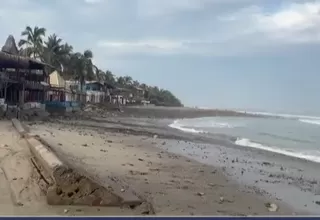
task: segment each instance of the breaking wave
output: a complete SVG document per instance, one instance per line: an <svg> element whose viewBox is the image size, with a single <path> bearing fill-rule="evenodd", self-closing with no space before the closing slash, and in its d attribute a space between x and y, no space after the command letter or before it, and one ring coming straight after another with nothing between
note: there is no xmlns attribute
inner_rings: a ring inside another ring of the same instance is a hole
<svg viewBox="0 0 320 220"><path fill-rule="evenodd" d="M281 149L277 147L264 145L260 143L254 142L249 139L243 138L238 138L235 142L235 144L241 146L254 148L272 152L288 156L294 157L311 161L315 162L320 163L320 151L300 152L291 150Z"/></svg>
<svg viewBox="0 0 320 220"><path fill-rule="evenodd" d="M222 122L215 122L207 119L201 120L197 119L199 120L189 119L191 120L175 120L172 124L168 125L172 128L174 128L185 132L198 133L208 133L208 131L206 131L206 128L234 128L230 124Z"/></svg>
<svg viewBox="0 0 320 220"><path fill-rule="evenodd" d="M299 119L300 122L311 124L316 125L320 125L320 119L318 120L303 119Z"/></svg>
<svg viewBox="0 0 320 220"><path fill-rule="evenodd" d="M175 120L172 124L169 125L169 127L177 129L185 132L196 133L207 133L202 130L199 130L192 128L185 127L184 125L179 122L179 120Z"/></svg>

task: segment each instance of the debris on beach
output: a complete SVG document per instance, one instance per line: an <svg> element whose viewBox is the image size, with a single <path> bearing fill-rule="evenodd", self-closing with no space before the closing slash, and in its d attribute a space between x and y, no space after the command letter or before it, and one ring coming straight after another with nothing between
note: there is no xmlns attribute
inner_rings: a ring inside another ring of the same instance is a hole
<svg viewBox="0 0 320 220"><path fill-rule="evenodd" d="M264 205L268 208L269 212L274 212L278 211L278 206L276 204L272 203L267 203Z"/></svg>
<svg viewBox="0 0 320 220"><path fill-rule="evenodd" d="M206 194L202 192L198 192L197 195L200 196L204 196Z"/></svg>

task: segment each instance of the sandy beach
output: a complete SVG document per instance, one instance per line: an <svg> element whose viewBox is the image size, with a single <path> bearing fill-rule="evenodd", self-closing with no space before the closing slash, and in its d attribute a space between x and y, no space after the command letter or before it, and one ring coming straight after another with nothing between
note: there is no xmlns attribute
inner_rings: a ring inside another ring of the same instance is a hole
<svg viewBox="0 0 320 220"><path fill-rule="evenodd" d="M138 194L152 203L157 215L259 215L275 214L268 211L265 203L273 201L257 195L248 189L242 189L226 178L219 169L195 161L163 150L155 145L166 146L166 140L140 135L134 135L119 133L99 131L81 126L69 126L53 123L31 125L32 132L40 136L53 147L56 152L67 161L98 176L102 180L106 178L116 178L123 187L130 186ZM291 214L291 210L282 206L276 214Z"/></svg>
<svg viewBox="0 0 320 220"><path fill-rule="evenodd" d="M105 112L103 114L92 110L68 117L52 117L47 121L24 122L30 127L30 132L39 136L48 143L54 152L67 163L89 173L103 183L106 179L114 181L124 189L132 189L137 196L151 204L156 215L235 215L239 216L256 215L286 215L315 214L319 213L316 195L319 191L318 183L319 179L317 174L318 164L264 151L235 146L231 139L223 136L209 137L204 134L190 134L168 127L172 120L165 111L155 117L139 117L132 113ZM2 188L1 194L2 198L0 212L8 212L7 206L15 207L9 214L23 213L33 215L39 209L47 215L136 215L146 214L141 207L136 209L124 208L67 207L47 206L43 200L43 196L35 184L33 189L28 190L37 196L22 202L23 206L19 207L8 201L6 190ZM6 146L18 146L14 149L24 148L9 122L1 122L1 135L5 138L4 145L1 145L1 158L8 157L8 151ZM31 165L27 163L21 172L25 169L32 170ZM24 152L24 157L28 157L28 152ZM3 170L4 158L1 162ZM33 206L27 210L23 208ZM294 199L297 195L299 200ZM271 203L274 208L270 208Z"/></svg>

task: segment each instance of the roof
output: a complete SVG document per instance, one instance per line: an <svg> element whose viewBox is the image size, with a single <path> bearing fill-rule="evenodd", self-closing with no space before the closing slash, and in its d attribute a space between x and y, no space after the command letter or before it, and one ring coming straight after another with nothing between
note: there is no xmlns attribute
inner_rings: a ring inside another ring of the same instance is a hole
<svg viewBox="0 0 320 220"><path fill-rule="evenodd" d="M29 57L19 56L19 52L17 47L15 41L14 37L11 35L9 35L6 41L4 46L2 48L0 54L0 68L7 68L22 69L26 69L43 70L45 66L50 66L47 64L43 63L40 61L33 59Z"/></svg>
<svg viewBox="0 0 320 220"><path fill-rule="evenodd" d="M86 84L98 84L102 85L104 84L98 81L85 81Z"/></svg>
<svg viewBox="0 0 320 220"><path fill-rule="evenodd" d="M16 45L14 37L11 35L9 35L6 41L4 46L2 48L2 52L5 52L10 54L17 55L19 54L19 51Z"/></svg>
<svg viewBox="0 0 320 220"><path fill-rule="evenodd" d="M135 86L134 85L134 89L138 90L139 91L143 91L145 90L139 87Z"/></svg>
<svg viewBox="0 0 320 220"><path fill-rule="evenodd" d="M43 70L46 65L50 66L49 65L41 62L34 59L29 58L16 55L9 54L5 52L0 52L0 68L7 68L22 69L26 69Z"/></svg>
<svg viewBox="0 0 320 220"><path fill-rule="evenodd" d="M58 72L59 71L56 71L52 72L49 76L50 82L50 86L52 87L65 88L66 84L66 82L63 78Z"/></svg>

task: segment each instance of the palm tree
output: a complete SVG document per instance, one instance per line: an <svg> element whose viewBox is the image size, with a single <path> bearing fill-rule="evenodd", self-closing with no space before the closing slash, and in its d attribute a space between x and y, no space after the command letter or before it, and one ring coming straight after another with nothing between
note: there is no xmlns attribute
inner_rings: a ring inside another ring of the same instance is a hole
<svg viewBox="0 0 320 220"><path fill-rule="evenodd" d="M104 81L102 82L106 81L106 76L105 72L104 72L100 69L94 65L93 64L93 68L95 69L95 76L96 78L99 82Z"/></svg>
<svg viewBox="0 0 320 220"><path fill-rule="evenodd" d="M71 72L72 74L71 56L72 58L73 51L73 47L67 43L66 43L62 45L61 45L59 53L59 61L61 65L61 71L65 77L70 75Z"/></svg>
<svg viewBox="0 0 320 220"><path fill-rule="evenodd" d="M42 57L43 61L49 64L50 64L58 69L62 69L61 66L60 57L61 59L60 55L62 44L61 46L62 39L57 37L57 35L55 34L48 36L48 40L44 42L44 45Z"/></svg>
<svg viewBox="0 0 320 220"><path fill-rule="evenodd" d="M125 76L124 78L123 76L124 82L124 84L127 86L132 85L132 77L130 76Z"/></svg>
<svg viewBox="0 0 320 220"><path fill-rule="evenodd" d="M106 77L105 81L113 85L117 84L116 83L115 77L114 76L110 70L107 70L105 73L105 77Z"/></svg>
<svg viewBox="0 0 320 220"><path fill-rule="evenodd" d="M73 70L74 79L79 80L80 84L81 91L83 91L83 90L85 83L86 80L90 80L94 79L94 73L93 69L94 67L91 60L93 56L92 52L90 50L86 50L83 54L79 53L76 53L72 55L70 60L71 66Z"/></svg>
<svg viewBox="0 0 320 220"><path fill-rule="evenodd" d="M45 28L40 28L36 26L35 26L33 30L30 26L27 26L25 30L21 33L22 37L25 37L25 39L21 39L18 44L21 49L22 47L22 53L23 53L28 56L35 58L39 58L41 56L43 47L43 39L41 39L45 36L46 30Z"/></svg>
<svg viewBox="0 0 320 220"><path fill-rule="evenodd" d="M132 82L132 85L135 87L140 87L140 85L139 81L135 80Z"/></svg>
<svg viewBox="0 0 320 220"><path fill-rule="evenodd" d="M117 84L120 86L124 86L125 84L125 82L124 77L121 76L117 78Z"/></svg>

